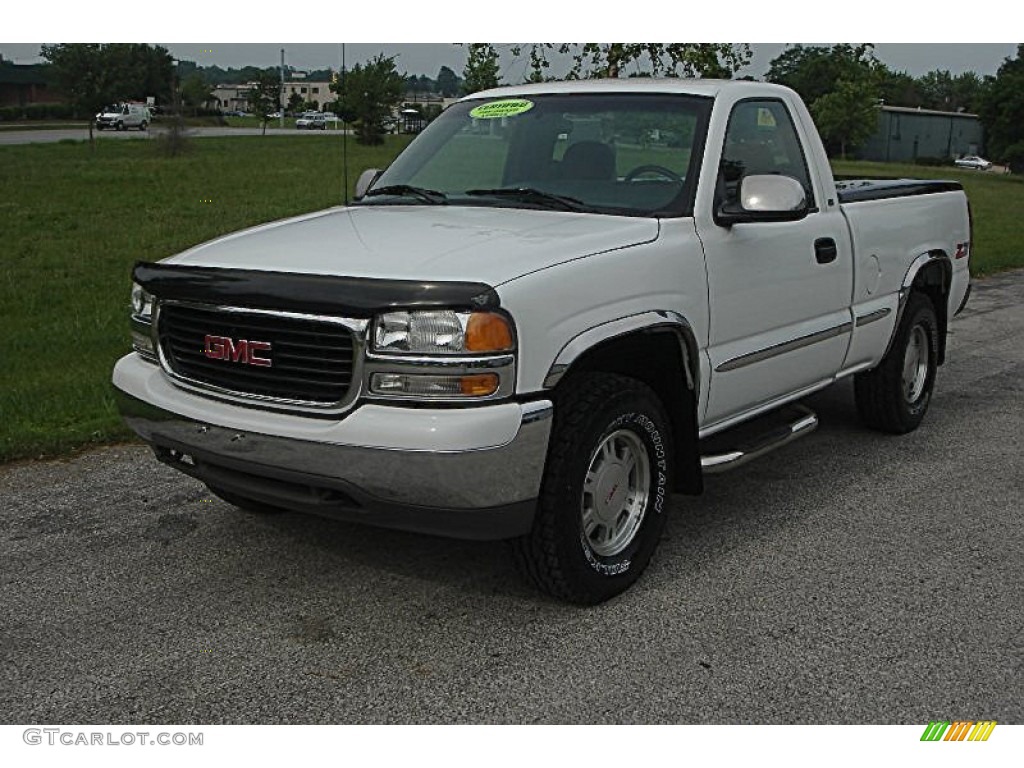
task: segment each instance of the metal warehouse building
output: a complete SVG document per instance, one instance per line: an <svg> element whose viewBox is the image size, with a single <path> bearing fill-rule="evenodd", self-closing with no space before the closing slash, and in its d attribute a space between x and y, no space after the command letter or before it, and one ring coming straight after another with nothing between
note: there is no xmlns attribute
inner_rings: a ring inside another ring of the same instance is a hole
<svg viewBox="0 0 1024 768"><path fill-rule="evenodd" d="M977 115L958 112L947 112L913 108L882 106L879 111L878 125L874 135L857 150L858 159L889 162L912 162L919 158L956 158L966 155L981 154L983 147L983 134L981 122Z"/></svg>

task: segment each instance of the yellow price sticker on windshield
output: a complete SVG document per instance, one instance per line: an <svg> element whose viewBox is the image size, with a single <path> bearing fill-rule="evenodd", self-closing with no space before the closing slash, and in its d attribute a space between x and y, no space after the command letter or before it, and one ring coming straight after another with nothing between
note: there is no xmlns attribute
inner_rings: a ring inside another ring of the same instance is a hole
<svg viewBox="0 0 1024 768"><path fill-rule="evenodd" d="M524 99L507 99L479 105L469 112L470 117L477 119L493 119L514 116L527 112L534 106L534 102Z"/></svg>

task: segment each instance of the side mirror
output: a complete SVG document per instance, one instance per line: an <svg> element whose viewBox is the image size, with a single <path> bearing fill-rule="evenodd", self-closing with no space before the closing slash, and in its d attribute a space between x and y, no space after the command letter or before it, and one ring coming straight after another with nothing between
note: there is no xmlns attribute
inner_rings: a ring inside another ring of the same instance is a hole
<svg viewBox="0 0 1024 768"><path fill-rule="evenodd" d="M729 226L740 223L797 221L807 216L809 210L804 189L801 183L792 177L781 175L749 175L741 180L738 202L722 204L714 215L718 225Z"/></svg>
<svg viewBox="0 0 1024 768"><path fill-rule="evenodd" d="M369 169L362 172L356 183L354 193L354 199L357 200L361 199L374 183L384 172L379 169Z"/></svg>

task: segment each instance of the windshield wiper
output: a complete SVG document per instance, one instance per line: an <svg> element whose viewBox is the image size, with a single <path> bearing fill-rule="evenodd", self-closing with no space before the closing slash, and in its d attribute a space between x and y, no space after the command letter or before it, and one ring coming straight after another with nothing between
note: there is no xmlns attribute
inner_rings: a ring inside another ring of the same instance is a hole
<svg viewBox="0 0 1024 768"><path fill-rule="evenodd" d="M486 196L513 199L540 205L545 207L571 211L584 211L590 208L582 201L575 198L547 192L531 187L514 187L510 188L476 189L468 190L464 194L471 196Z"/></svg>
<svg viewBox="0 0 1024 768"><path fill-rule="evenodd" d="M447 204L447 194L436 190L427 189L405 184L395 184L369 190L364 194L364 198L378 196L390 195L391 196L408 196L415 197L424 202L432 204Z"/></svg>

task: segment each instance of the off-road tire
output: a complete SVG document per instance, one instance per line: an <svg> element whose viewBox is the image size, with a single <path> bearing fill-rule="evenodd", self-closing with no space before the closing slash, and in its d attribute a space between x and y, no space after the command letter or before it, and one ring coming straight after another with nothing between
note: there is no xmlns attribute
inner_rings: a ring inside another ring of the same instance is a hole
<svg viewBox="0 0 1024 768"><path fill-rule="evenodd" d="M553 424L536 517L530 533L512 542L515 559L520 571L542 591L561 600L590 606L608 600L631 586L647 566L660 539L668 512L672 484L673 444L670 422L658 397L646 384L624 376L601 373L584 373L563 381L556 398ZM584 484L601 447L617 436L636 447L637 458L646 455L648 487L641 517L623 550L606 557L595 551L583 530Z"/></svg>
<svg viewBox="0 0 1024 768"><path fill-rule="evenodd" d="M919 426L929 406L937 372L938 326L935 310L930 299L922 293L914 292L909 296L900 325L890 348L880 364L873 369L856 375L854 383L857 409L863 422L872 429L894 434L908 433ZM927 370L921 391L912 398L907 394L908 387L904 371L909 346L915 338L927 341L926 360Z"/></svg>

